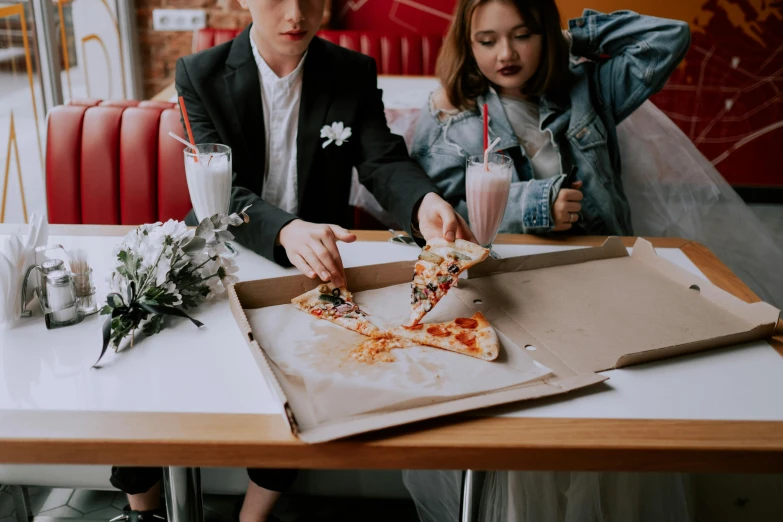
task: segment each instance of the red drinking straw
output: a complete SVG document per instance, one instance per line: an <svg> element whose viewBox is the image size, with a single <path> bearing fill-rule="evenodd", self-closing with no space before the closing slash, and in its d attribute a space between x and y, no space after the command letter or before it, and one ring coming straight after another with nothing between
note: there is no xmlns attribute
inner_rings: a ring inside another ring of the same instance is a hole
<svg viewBox="0 0 783 522"><path fill-rule="evenodd" d="M488 105L485 103L483 106L483 129L484 133L483 138L484 138L483 145L484 152L488 147L489 144L488 139Z"/></svg>
<svg viewBox="0 0 783 522"><path fill-rule="evenodd" d="M182 96L178 96L179 104L185 125L189 140L194 149L198 150L197 149L193 136L191 127L189 121L188 115L186 109L184 99ZM196 153L195 157L195 161L198 162L198 156Z"/></svg>

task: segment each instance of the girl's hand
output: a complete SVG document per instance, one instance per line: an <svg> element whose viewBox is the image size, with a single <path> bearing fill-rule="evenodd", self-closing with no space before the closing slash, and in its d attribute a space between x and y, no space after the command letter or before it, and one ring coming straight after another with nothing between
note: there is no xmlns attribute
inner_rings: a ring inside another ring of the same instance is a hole
<svg viewBox="0 0 783 522"><path fill-rule="evenodd" d="M581 191L582 181L576 181L571 188L565 188L560 190L555 202L552 213L555 221L555 225L552 231L566 231L572 228L573 224L580 219L580 212L582 207L580 201L584 198Z"/></svg>

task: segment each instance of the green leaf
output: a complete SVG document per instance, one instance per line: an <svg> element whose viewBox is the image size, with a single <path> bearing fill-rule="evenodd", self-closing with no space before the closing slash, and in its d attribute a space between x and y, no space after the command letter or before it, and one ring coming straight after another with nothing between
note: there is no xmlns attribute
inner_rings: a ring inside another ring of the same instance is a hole
<svg viewBox="0 0 783 522"><path fill-rule="evenodd" d="M193 255L201 251L205 248L206 244L206 238L198 236L194 236L188 243L182 246L182 250L189 255Z"/></svg>
<svg viewBox="0 0 783 522"><path fill-rule="evenodd" d="M124 303L121 296L116 293L112 293L107 296L107 305L111 308L120 308L124 306Z"/></svg>
<svg viewBox="0 0 783 522"><path fill-rule="evenodd" d="M221 231L216 234L217 240L220 242L224 242L231 241L234 239L234 235L230 232L226 230L222 231Z"/></svg>
<svg viewBox="0 0 783 522"><path fill-rule="evenodd" d="M158 304L166 306L173 306L176 301L177 301L177 297L172 294L166 293L158 297L157 303L148 302L148 304Z"/></svg>
<svg viewBox="0 0 783 522"><path fill-rule="evenodd" d="M164 315L154 315L151 320L146 323L143 328L144 333L149 336L160 333L164 325Z"/></svg>
<svg viewBox="0 0 783 522"><path fill-rule="evenodd" d="M206 238L213 233L214 227L210 218L204 218L199 224L197 228L195 233L195 237Z"/></svg>

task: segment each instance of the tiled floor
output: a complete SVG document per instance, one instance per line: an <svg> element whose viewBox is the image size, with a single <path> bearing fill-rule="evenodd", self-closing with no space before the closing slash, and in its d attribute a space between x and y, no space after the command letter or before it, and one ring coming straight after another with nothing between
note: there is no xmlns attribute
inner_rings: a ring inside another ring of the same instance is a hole
<svg viewBox="0 0 783 522"><path fill-rule="evenodd" d="M108 520L120 514L127 502L121 493L109 491L74 490L70 489L29 487L28 491L30 496L31 510L37 522L44 522L48 516L48 522L59 519ZM0 522L16 522L13 506L13 500L5 485L0 490Z"/></svg>
<svg viewBox="0 0 783 522"><path fill-rule="evenodd" d="M371 520L375 522L414 522L418 520L412 501L376 499L351 499L290 496L282 498L274 513L284 522L357 522ZM127 501L122 493L110 491L79 490L30 487L29 492L35 522L58 522L70 520L95 521L107 521L120 514ZM234 496L206 495L204 500L205 522L231 522L234 510L241 497ZM13 500L6 486L0 486L0 522L17 522L14 511Z"/></svg>

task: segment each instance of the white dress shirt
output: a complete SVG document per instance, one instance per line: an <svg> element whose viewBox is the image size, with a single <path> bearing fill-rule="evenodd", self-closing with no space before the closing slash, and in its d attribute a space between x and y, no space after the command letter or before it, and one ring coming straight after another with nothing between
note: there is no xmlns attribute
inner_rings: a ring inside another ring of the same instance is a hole
<svg viewBox="0 0 783 522"><path fill-rule="evenodd" d="M306 53L295 70L283 78L279 78L271 69L259 53L256 45L251 36L251 47L259 72L265 134L265 147L266 155L263 190L261 196L266 202L295 215L298 210L297 154L297 135L303 76L303 66Z"/></svg>

